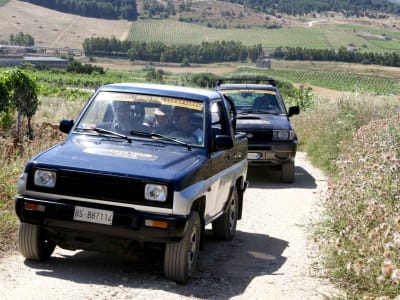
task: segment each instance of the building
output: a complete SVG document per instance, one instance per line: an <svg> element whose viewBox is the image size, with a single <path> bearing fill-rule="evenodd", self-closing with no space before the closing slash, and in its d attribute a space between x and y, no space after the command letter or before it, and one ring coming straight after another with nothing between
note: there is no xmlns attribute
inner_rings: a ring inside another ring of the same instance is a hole
<svg viewBox="0 0 400 300"><path fill-rule="evenodd" d="M270 68L272 67L272 63L271 59L262 58L258 58L260 59L257 59L256 63L256 67L263 68Z"/></svg>
<svg viewBox="0 0 400 300"><path fill-rule="evenodd" d="M27 63L38 66L43 66L51 68L60 68L65 69L68 64L68 60L56 57L48 56L0 56L0 66L9 66L7 67L18 66Z"/></svg>

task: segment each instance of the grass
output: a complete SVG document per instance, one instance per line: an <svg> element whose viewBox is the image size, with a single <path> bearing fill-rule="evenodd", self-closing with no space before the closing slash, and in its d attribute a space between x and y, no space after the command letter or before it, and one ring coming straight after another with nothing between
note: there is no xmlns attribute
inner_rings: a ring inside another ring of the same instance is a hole
<svg viewBox="0 0 400 300"><path fill-rule="evenodd" d="M9 2L9 0L0 0L0 7L5 5L5 4Z"/></svg>

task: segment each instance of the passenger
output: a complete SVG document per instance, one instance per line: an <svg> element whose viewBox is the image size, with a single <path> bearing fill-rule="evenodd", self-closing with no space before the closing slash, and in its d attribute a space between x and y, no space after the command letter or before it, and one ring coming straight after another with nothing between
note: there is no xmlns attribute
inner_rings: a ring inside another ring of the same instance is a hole
<svg viewBox="0 0 400 300"><path fill-rule="evenodd" d="M165 134L169 133L173 131L173 127L170 121L171 112L171 108L166 106L159 106L161 107L157 107L154 111L154 116L153 120L149 121L146 122L145 125L152 128L153 133Z"/></svg>
<svg viewBox="0 0 400 300"><path fill-rule="evenodd" d="M175 107L174 112L172 119L175 128L173 134L177 136L177 138L182 137L190 140L190 143L201 144L203 140L202 123L202 118L196 118L193 110L182 107Z"/></svg>

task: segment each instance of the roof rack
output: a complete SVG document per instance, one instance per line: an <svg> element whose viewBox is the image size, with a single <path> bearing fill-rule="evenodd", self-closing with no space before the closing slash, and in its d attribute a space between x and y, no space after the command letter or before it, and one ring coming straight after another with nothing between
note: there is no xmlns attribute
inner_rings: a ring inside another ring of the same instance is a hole
<svg viewBox="0 0 400 300"><path fill-rule="evenodd" d="M236 83L239 82L246 84L251 83L260 84L258 83L266 82L273 86L276 86L276 82L274 79L266 77L239 77L237 78L220 78L216 80L216 85L218 86L224 83L231 82L231 83L236 82Z"/></svg>

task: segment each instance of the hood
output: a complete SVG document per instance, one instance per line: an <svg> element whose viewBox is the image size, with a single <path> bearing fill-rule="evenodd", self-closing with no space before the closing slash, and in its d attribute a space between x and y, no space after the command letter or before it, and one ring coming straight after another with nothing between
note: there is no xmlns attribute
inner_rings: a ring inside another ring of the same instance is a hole
<svg viewBox="0 0 400 300"><path fill-rule="evenodd" d="M123 176L146 178L154 178L167 181L175 179L192 170L206 158L195 151L190 151L185 147L149 141L133 141L129 143L125 141L106 140L95 138L84 137L80 136L57 145L41 153L33 159L33 163L52 168L72 169L86 171L113 174L117 174Z"/></svg>
<svg viewBox="0 0 400 300"><path fill-rule="evenodd" d="M278 129L276 130L283 129L292 129L289 119L286 115L281 115L259 114L250 114L248 115L238 115L237 120L236 128L239 130L253 130Z"/></svg>

